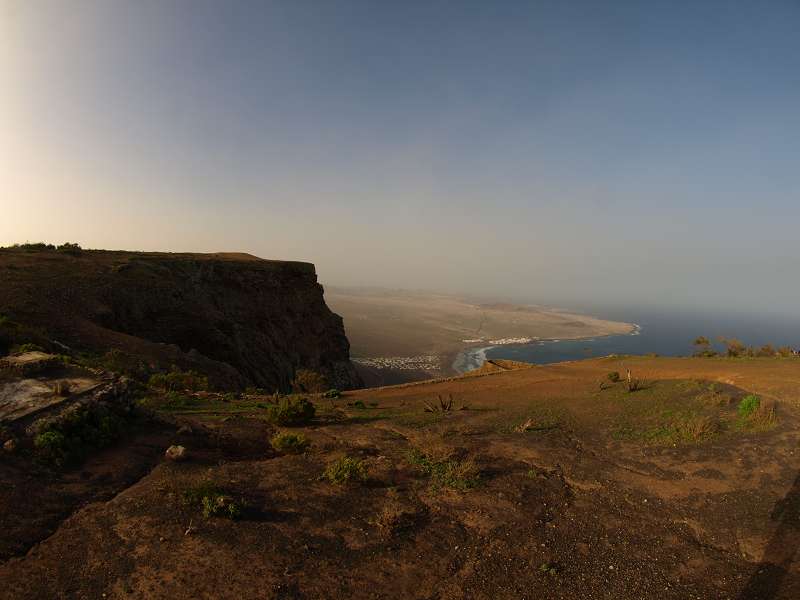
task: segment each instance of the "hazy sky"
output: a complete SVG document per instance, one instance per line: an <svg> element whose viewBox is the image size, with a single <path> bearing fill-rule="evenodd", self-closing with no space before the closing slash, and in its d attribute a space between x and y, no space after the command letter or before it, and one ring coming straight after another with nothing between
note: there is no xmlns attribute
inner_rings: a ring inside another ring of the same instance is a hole
<svg viewBox="0 0 800 600"><path fill-rule="evenodd" d="M188 251L247 251L263 257L313 261L323 283L431 288L554 303L696 305L796 314L800 293L800 5L797 1L711 2L501 2L178 1L0 0L0 244L27 241L76 241L88 247Z"/></svg>

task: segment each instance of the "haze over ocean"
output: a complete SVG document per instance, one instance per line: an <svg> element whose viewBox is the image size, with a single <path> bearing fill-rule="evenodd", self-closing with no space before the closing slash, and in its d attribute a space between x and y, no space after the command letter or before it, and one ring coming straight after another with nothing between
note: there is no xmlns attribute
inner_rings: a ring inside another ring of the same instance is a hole
<svg viewBox="0 0 800 600"><path fill-rule="evenodd" d="M795 315L800 289L797 225L800 220L800 185L797 172L800 131L800 4L794 1L754 2L462 2L270 1L83 2L0 0L0 130L0 245L26 241L79 242L86 247L175 251L245 251L267 258L313 261L324 284L377 286L508 297L557 306L582 302L604 305Z"/></svg>

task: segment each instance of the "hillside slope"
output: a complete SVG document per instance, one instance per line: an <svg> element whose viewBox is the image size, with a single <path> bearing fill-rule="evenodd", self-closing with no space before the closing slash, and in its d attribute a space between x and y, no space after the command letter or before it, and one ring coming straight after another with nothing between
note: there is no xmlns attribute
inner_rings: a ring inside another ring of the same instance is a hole
<svg viewBox="0 0 800 600"><path fill-rule="evenodd" d="M102 353L114 348L160 366L173 364L204 371L218 384L238 386L253 385L269 389L287 389L298 369L310 369L324 374L332 385L347 389L360 384L349 359L349 346L340 317L328 310L312 264L264 260L245 254L179 254L85 251L72 255L50 251L29 252L6 249L0 251L0 313L29 327L31 341L57 341L72 348Z"/></svg>
<svg viewBox="0 0 800 600"><path fill-rule="evenodd" d="M245 396L234 402L206 394L185 410L165 408L177 432L155 432L170 439L136 438L94 455L82 468L51 475L53 483L30 477L30 460L18 452L0 464L10 485L0 486L0 512L32 551L23 553L8 543L10 559L0 563L5 596L16 599L63 597L386 599L670 599L705 598L794 600L800 596L798 515L800 511L800 359L764 359L610 357L348 393L340 400L316 398L316 417L291 432L305 435L306 445L300 453L269 443L279 429L268 422L269 397ZM162 459L146 476L114 496L106 496L103 474L138 457L143 469L153 461L142 448L180 442L190 454L179 464ZM237 517L205 516L196 496L208 489L241 507ZM61 494L80 476L88 488L77 501ZM642 385L630 392L624 376L629 368ZM73 516L59 521L50 515L57 510ZM610 372L623 373L623 381L611 382ZM43 536L44 517L55 531Z"/></svg>

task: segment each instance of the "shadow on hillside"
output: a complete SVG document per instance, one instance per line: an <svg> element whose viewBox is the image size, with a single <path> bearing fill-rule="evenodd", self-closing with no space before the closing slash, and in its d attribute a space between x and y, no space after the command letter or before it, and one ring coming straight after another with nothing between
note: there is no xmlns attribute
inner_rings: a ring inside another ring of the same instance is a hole
<svg viewBox="0 0 800 600"><path fill-rule="evenodd" d="M800 577L789 572L800 548L800 474L799 472L791 488L784 498L776 504L770 516L779 523L768 544L761 561L740 595L738 600L769 600L777 598L800 598Z"/></svg>

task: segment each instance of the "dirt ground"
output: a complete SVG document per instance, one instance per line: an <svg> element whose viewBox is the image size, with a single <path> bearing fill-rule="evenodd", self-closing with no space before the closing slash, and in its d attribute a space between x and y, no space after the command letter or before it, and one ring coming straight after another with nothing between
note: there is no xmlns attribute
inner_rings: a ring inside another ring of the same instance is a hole
<svg viewBox="0 0 800 600"><path fill-rule="evenodd" d="M317 416L311 425L291 429L306 436L311 446L302 454L283 454L269 445L276 428L265 421L264 399L252 397L228 402L211 398L168 414L174 425L142 430L68 473L23 472L23 458L2 459L3 556L0 571L4 598L318 598L533 599L544 598L800 598L800 569L795 559L800 542L800 360L728 359L605 358L429 383L354 392L335 400L316 398ZM187 501L187 491L210 482L243 507L237 519L202 516L200 507ZM335 485L323 477L327 467L345 455L361 462L366 478ZM157 458L169 442L186 446L189 459L176 463ZM745 419L740 406L753 392L759 396L760 409ZM86 490L60 502L61 490L80 483ZM627 369L641 389L627 392ZM105 469L108 485L91 484ZM623 381L612 384L606 374L620 372Z"/></svg>

